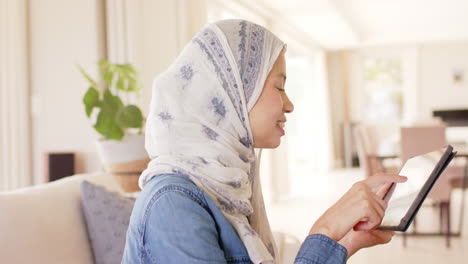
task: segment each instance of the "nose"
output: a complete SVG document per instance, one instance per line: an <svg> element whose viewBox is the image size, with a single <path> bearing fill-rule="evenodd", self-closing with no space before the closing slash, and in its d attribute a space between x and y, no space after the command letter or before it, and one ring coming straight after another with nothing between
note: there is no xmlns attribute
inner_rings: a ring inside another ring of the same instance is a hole
<svg viewBox="0 0 468 264"><path fill-rule="evenodd" d="M292 113L294 109L294 105L293 104L289 98L284 92L283 95L284 93L283 104L283 111L286 113Z"/></svg>

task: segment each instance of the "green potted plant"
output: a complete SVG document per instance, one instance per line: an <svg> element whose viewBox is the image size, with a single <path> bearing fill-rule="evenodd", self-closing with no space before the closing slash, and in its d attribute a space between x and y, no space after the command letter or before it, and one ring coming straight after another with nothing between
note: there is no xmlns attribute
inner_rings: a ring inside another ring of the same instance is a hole
<svg viewBox="0 0 468 264"><path fill-rule="evenodd" d="M101 81L97 81L92 78L80 67L79 68L81 73L88 81L90 85L82 99L87 117L92 121L94 129L102 136L97 141L97 149L102 162L106 169L118 177L120 183L128 181L132 178L132 182L146 166L149 160L144 147L144 137L143 130L145 119L139 107L130 101L138 96L141 89L141 82L135 69L129 64L115 64L103 59L98 62L100 77ZM128 189L123 185L124 189ZM119 176L126 176L125 178Z"/></svg>

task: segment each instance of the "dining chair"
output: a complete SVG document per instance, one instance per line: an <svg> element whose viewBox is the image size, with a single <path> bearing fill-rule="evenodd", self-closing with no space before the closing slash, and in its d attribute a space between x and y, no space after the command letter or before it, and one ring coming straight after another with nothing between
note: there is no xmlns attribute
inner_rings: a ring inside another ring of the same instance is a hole
<svg viewBox="0 0 468 264"><path fill-rule="evenodd" d="M394 125L366 124L359 124L354 127L353 132L354 139L359 161L360 167L364 170L366 178L381 172L392 173L398 172L399 162L388 164L384 161L389 158L398 158L397 156L387 155L383 156L379 151L379 147L383 141L396 134L398 134L398 126Z"/></svg>
<svg viewBox="0 0 468 264"><path fill-rule="evenodd" d="M416 126L406 127L401 127L401 147L400 156L403 163L409 158L429 152L447 145L446 132L446 128L445 124L435 124L433 125ZM450 243L451 229L450 225L451 187L451 183L454 179L463 178L464 172L464 166L454 166L450 165L440 176L440 177L429 194L428 197L433 204L439 207L439 231L438 235L444 235L446 238L446 246L450 248ZM414 230L413 234L420 234L416 229L417 224L416 217L413 223ZM403 241L405 247L406 245L406 232L403 235Z"/></svg>

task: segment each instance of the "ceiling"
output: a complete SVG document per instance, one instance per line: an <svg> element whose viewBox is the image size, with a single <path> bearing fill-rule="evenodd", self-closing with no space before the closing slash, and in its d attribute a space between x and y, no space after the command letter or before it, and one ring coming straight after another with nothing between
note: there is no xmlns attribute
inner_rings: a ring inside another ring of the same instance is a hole
<svg viewBox="0 0 468 264"><path fill-rule="evenodd" d="M468 0L286 0L258 0L279 16L287 20L292 25L296 27L322 46L327 49L339 49L371 45L384 44L420 43L446 41L468 40Z"/></svg>

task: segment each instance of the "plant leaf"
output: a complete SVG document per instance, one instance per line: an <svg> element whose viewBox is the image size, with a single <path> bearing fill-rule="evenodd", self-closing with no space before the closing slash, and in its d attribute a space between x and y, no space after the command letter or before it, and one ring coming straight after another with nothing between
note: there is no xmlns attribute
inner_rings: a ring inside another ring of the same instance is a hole
<svg viewBox="0 0 468 264"><path fill-rule="evenodd" d="M83 98L83 102L85 106L86 112L87 117L91 117L90 116L94 107L99 107L100 103L99 97L99 93L95 87L91 86L92 87L89 87Z"/></svg>
<svg viewBox="0 0 468 264"><path fill-rule="evenodd" d="M112 86L113 78L114 74L111 72L106 72L102 77L104 81L105 81L108 86Z"/></svg>
<svg viewBox="0 0 468 264"><path fill-rule="evenodd" d="M133 66L130 64L124 64L123 63L122 68L124 68L126 72L130 73L130 75L136 75L137 73Z"/></svg>
<svg viewBox="0 0 468 264"><path fill-rule="evenodd" d="M96 131L108 139L121 140L123 137L127 128L136 128L142 130L144 123L144 118L140 109L135 105L125 105L120 97L122 92L138 92L141 88L141 82L138 78L138 74L131 64L113 64L107 60L103 59L98 62L100 77L106 83L102 96L98 88L97 83L92 79L80 68L83 74L88 80L92 84L83 98L83 102L86 108L86 113L88 117L92 114L95 107L100 108L96 122L94 126Z"/></svg>
<svg viewBox="0 0 468 264"><path fill-rule="evenodd" d="M116 121L116 116L118 112L120 112L123 107L123 104L121 100L118 96L114 96L110 91L108 87L104 91L103 99L100 105L102 109L98 115L97 121L94 127L100 133L105 137L109 139L120 140L123 138L124 132L124 128L119 126Z"/></svg>
<svg viewBox="0 0 468 264"><path fill-rule="evenodd" d="M105 74L107 71L109 63L106 59L101 59L100 61L99 59L98 65L101 76Z"/></svg>
<svg viewBox="0 0 468 264"><path fill-rule="evenodd" d="M115 69L117 77L116 89L127 92L136 92L139 90L138 81L138 75L134 68L129 64L115 64Z"/></svg>
<svg viewBox="0 0 468 264"><path fill-rule="evenodd" d="M118 123L121 127L128 128L141 128L143 125L143 116L141 110L135 105L126 105L119 113L118 112L116 117L117 125Z"/></svg>
<svg viewBox="0 0 468 264"><path fill-rule="evenodd" d="M125 80L120 73L119 75L118 73L118 77L116 85L116 89L119 90L123 91L127 91L125 85Z"/></svg>
<svg viewBox="0 0 468 264"><path fill-rule="evenodd" d="M124 133L123 129L118 126L115 121L115 113L105 111L101 111L97 117L97 121L94 127L98 132L106 138L109 139L117 140L118 141L122 140Z"/></svg>
<svg viewBox="0 0 468 264"><path fill-rule="evenodd" d="M81 66L77 65L77 66L79 69L82 75L88 80L91 85L91 86L96 87L97 87L97 82L92 79L84 70Z"/></svg>
<svg viewBox="0 0 468 264"><path fill-rule="evenodd" d="M102 59L98 63L101 76L104 81L108 86L112 86L112 84L114 73L112 70L112 64L107 61L108 60Z"/></svg>
<svg viewBox="0 0 468 264"><path fill-rule="evenodd" d="M109 88L106 88L104 91L104 95L103 106L102 104L103 111L107 111L112 112L115 114L122 108L123 108L124 105L120 97L116 96L111 93Z"/></svg>
<svg viewBox="0 0 468 264"><path fill-rule="evenodd" d="M141 85L140 87L141 83L136 79L131 79L130 81L129 79L128 90L129 91L138 93L140 91Z"/></svg>

